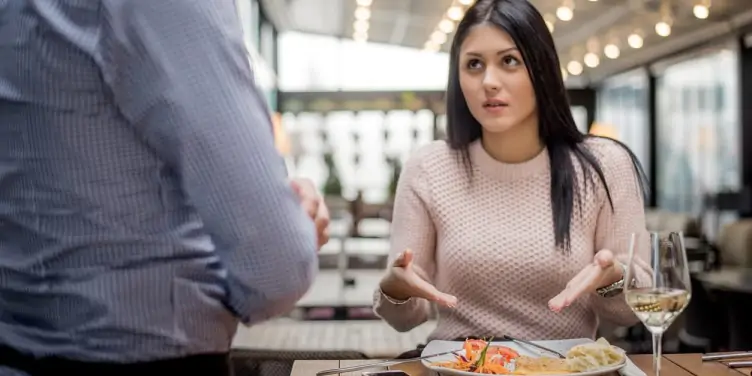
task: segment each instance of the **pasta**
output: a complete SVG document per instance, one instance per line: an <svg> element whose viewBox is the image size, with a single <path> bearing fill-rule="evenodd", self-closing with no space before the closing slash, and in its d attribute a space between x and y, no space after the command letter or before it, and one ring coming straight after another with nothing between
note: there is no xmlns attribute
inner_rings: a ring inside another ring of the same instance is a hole
<svg viewBox="0 0 752 376"><path fill-rule="evenodd" d="M596 342L579 345L570 349L566 355L570 371L575 372L583 372L606 367L618 364L624 361L625 355L623 352L612 346L604 338L599 338Z"/></svg>

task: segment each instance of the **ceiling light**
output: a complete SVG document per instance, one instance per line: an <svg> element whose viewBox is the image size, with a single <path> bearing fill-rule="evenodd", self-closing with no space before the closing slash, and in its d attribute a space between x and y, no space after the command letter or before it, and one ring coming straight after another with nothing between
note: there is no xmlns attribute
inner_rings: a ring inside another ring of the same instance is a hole
<svg viewBox="0 0 752 376"><path fill-rule="evenodd" d="M556 11L556 15L560 20L565 21L569 21L573 19L573 9L567 6L560 6Z"/></svg>
<svg viewBox="0 0 752 376"><path fill-rule="evenodd" d="M370 9L363 7L358 7L355 11L355 18L358 20L366 20L370 19L371 15L371 13Z"/></svg>
<svg viewBox="0 0 752 376"><path fill-rule="evenodd" d="M600 60L597 54L590 52L586 54L585 55L583 59L583 60L585 64L586 65L591 68L594 68L598 66L600 62Z"/></svg>
<svg viewBox="0 0 752 376"><path fill-rule="evenodd" d="M442 32L437 30L438 31L435 31L431 34L430 41L440 45L446 42L447 38L446 34Z"/></svg>
<svg viewBox="0 0 752 376"><path fill-rule="evenodd" d="M543 17L549 32L553 33L555 29L556 20L556 16L552 14L548 13L545 13Z"/></svg>
<svg viewBox="0 0 752 376"><path fill-rule="evenodd" d="M371 5L373 0L356 0L356 4L359 6L367 7Z"/></svg>
<svg viewBox="0 0 752 376"><path fill-rule="evenodd" d="M464 15L464 12L462 8L458 6L452 6L447 10L447 14L448 18L452 20L457 21L461 20Z"/></svg>
<svg viewBox="0 0 752 376"><path fill-rule="evenodd" d="M431 41L427 41L424 46L424 50L431 52L438 52L440 49L440 45L435 43Z"/></svg>
<svg viewBox="0 0 752 376"><path fill-rule="evenodd" d="M363 43L364 41L365 43L368 38L368 34L366 33L361 33L357 32L353 34L353 39L357 42Z"/></svg>
<svg viewBox="0 0 752 376"><path fill-rule="evenodd" d="M459 3L466 6L469 5L470 5L476 0L459 0Z"/></svg>
<svg viewBox="0 0 752 376"><path fill-rule="evenodd" d="M365 33L368 31L369 27L369 22L365 20L356 20L353 25L354 32Z"/></svg>
<svg viewBox="0 0 752 376"><path fill-rule="evenodd" d="M545 22L548 30L549 30L550 33L553 33L555 28L555 24L554 23L547 20Z"/></svg>
<svg viewBox="0 0 752 376"><path fill-rule="evenodd" d="M579 75L583 72L583 68L582 64L577 61L573 60L574 61L570 61L567 65L567 70L570 74L575 76Z"/></svg>
<svg viewBox="0 0 752 376"><path fill-rule="evenodd" d="M615 59L619 57L620 55L620 50L618 46L612 43L608 43L604 48L604 55L610 59Z"/></svg>
<svg viewBox="0 0 752 376"><path fill-rule="evenodd" d="M655 24L655 31L659 36L666 37L670 35L671 33L671 25L665 21L661 21Z"/></svg>
<svg viewBox="0 0 752 376"><path fill-rule="evenodd" d="M635 49L638 49L642 47L644 43L643 37L637 33L633 33L628 36L627 41L629 46Z"/></svg>
<svg viewBox="0 0 752 376"><path fill-rule="evenodd" d="M706 5L702 4L698 4L693 6L693 13L696 18L701 19L707 19L709 15L709 9Z"/></svg>
<svg viewBox="0 0 752 376"><path fill-rule="evenodd" d="M454 29L454 22L448 19L444 19L439 23L438 27L441 31L447 34L451 33Z"/></svg>

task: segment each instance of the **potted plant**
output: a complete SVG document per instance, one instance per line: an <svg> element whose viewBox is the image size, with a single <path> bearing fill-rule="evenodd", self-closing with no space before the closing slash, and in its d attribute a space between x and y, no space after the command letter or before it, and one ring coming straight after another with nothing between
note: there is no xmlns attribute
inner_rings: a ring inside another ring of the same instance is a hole
<svg viewBox="0 0 752 376"><path fill-rule="evenodd" d="M397 186L402 167L398 158L394 157L387 157L387 164L391 167L392 171L391 179L388 187L389 199L391 202L396 194Z"/></svg>
<svg viewBox="0 0 752 376"><path fill-rule="evenodd" d="M333 155L330 153L326 153L323 158L328 170L328 176L326 180L323 188L323 192L325 196L330 197L337 199L342 198L342 187L339 175L336 167L334 161Z"/></svg>

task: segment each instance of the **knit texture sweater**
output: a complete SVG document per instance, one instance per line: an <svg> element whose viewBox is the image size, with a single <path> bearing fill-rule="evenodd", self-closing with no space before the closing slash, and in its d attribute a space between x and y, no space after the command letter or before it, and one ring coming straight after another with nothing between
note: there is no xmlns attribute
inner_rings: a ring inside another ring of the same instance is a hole
<svg viewBox="0 0 752 376"><path fill-rule="evenodd" d="M593 291L557 314L548 308L548 301L563 290L570 279L592 262L596 251L610 249L626 266L632 233L646 232L644 208L635 169L626 150L611 140L591 137L584 144L599 161L611 194L613 211L604 187L593 171L593 184L583 184L583 171L574 157L582 200L581 213L575 200L571 226L571 252L565 252L555 246L550 187L551 172L548 153L545 149L531 160L516 164L503 163L491 158L478 140L469 146L473 174L468 173L457 152L449 148L444 141L436 141L417 150L405 164L396 192L391 230L390 261L407 248L413 249L415 263L424 269L439 290L457 297L459 303L453 308L437 307L425 299L411 298L406 303L396 304L377 290L374 295L374 312L398 331L408 331L426 321L434 308L438 308L438 324L429 339L454 339L468 336L509 335L527 339L594 338L600 318L622 325L638 323L638 319L626 304L623 294L607 298L599 296ZM638 285L651 280L645 262L649 254L648 246L639 246L634 256L644 261L634 271Z"/></svg>

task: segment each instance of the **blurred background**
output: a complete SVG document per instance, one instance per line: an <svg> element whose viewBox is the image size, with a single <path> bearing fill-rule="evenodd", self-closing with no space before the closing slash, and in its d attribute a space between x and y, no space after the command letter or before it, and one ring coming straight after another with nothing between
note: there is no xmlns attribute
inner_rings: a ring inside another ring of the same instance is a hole
<svg viewBox="0 0 752 376"><path fill-rule="evenodd" d="M390 357L424 342L434 323L428 323L408 333L398 333L371 314L371 296L386 265L392 196L401 165L415 148L444 136L443 96L448 74L448 52L454 29L472 0L236 0L258 85L265 91L274 122L278 149L285 158L291 175L311 178L325 194L334 217L331 240L321 253L321 275L314 286L289 316L238 333L234 346L267 372L287 369L292 359ZM653 193L647 218L650 229L684 231L693 271L693 302L665 337L665 352L695 352L752 347L752 332L748 318L752 302L752 221L752 196L749 188L752 183L752 0L532 0L545 18L556 42L575 120L581 131L612 137L626 143L639 158L650 178ZM631 352L651 352L650 337L639 326L621 329L604 322L599 333Z"/></svg>

